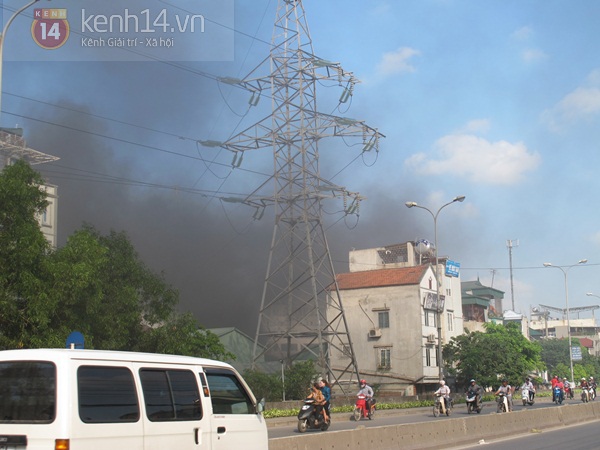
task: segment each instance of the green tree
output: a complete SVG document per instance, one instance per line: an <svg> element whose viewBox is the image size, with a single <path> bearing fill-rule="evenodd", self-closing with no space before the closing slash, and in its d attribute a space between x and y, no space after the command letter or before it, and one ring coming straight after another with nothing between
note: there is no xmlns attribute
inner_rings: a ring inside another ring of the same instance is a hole
<svg viewBox="0 0 600 450"><path fill-rule="evenodd" d="M300 400L306 397L311 386L318 376L317 375L314 361L310 360L300 361L285 369L285 385L286 399L291 400Z"/></svg>
<svg viewBox="0 0 600 450"><path fill-rule="evenodd" d="M48 314L53 305L48 302L45 289L47 278L47 257L50 247L39 227L37 217L48 205L43 187L43 178L22 160L5 167L0 175L0 348L16 348L25 347L39 343L38 338L48 327Z"/></svg>
<svg viewBox="0 0 600 450"><path fill-rule="evenodd" d="M201 327L190 314L179 314L176 310L179 293L165 281L163 274L154 274L141 260L125 233L112 231L106 237L88 224L74 233L63 248L53 252L41 231L37 218L47 206L46 194L43 188L43 178L24 162L20 161L0 172L0 349L47 347L63 347L67 336L73 329L84 333L87 348L122 350L134 350L181 354L221 359L233 359L233 355L226 351L217 336Z"/></svg>
<svg viewBox="0 0 600 450"><path fill-rule="evenodd" d="M518 325L513 323L498 325L491 323L485 323L485 332L474 332L454 337L443 349L444 359L449 365L448 371L457 377L457 382L466 386L469 379L474 378L483 386L498 386L500 378L506 378L513 384L519 384L527 374L533 371L543 369L544 366L540 356L542 348L535 342L531 342L523 336Z"/></svg>
<svg viewBox="0 0 600 450"><path fill-rule="evenodd" d="M257 399L265 398L265 400L271 402L282 401L283 397L282 393L283 389L282 381L280 375L276 374L268 374L259 370L246 369L243 374L244 378L250 387Z"/></svg>
<svg viewBox="0 0 600 450"><path fill-rule="evenodd" d="M227 351L219 339L217 335L200 326L190 313L184 314L174 314L165 323L160 326L148 329L144 333L144 337L138 350L147 352L188 355L191 356L200 356L213 359L224 359L231 360L235 359L235 355Z"/></svg>

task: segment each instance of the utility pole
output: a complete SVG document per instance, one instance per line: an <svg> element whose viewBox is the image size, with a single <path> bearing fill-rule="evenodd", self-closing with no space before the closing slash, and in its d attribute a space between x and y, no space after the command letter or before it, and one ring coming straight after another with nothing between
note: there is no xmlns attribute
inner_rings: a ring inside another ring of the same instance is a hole
<svg viewBox="0 0 600 450"><path fill-rule="evenodd" d="M324 179L320 174L318 144L326 137L342 137L358 140L363 153L378 151L379 140L383 135L359 120L317 112L317 84L341 86L340 105L349 100L358 81L353 74L344 70L341 65L315 56L303 5L301 0L279 0L269 58L262 62L270 72L264 76L256 76L263 64L259 65L243 79L221 78L222 82L242 87L251 92L250 105L256 105L261 96L270 96L272 111L270 115L225 142L205 141L203 145L224 148L234 153L234 164L239 164L245 152L261 148L273 148L274 173L271 178L275 186L273 195L265 198L252 193L242 201L256 208L255 217L261 217L265 207L273 205L275 209L275 220L260 308L253 355L254 365L262 359L283 360L288 367L298 359L313 358L324 376L342 389L355 377L357 381L360 377L322 220L322 201L329 198L343 199L345 215L357 213L361 197ZM331 361L331 353L343 356L343 362L333 368Z"/></svg>
<svg viewBox="0 0 600 450"><path fill-rule="evenodd" d="M510 277L511 293L512 307L512 311L515 312L514 290L513 277L512 254L512 250L513 246L514 246L518 247L519 243L518 239L516 240L507 240L507 246L509 250L509 259Z"/></svg>

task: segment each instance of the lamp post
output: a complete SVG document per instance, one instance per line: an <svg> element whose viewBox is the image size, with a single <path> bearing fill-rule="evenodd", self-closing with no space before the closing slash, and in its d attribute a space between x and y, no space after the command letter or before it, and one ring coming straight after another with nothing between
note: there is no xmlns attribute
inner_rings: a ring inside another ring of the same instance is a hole
<svg viewBox="0 0 600 450"><path fill-rule="evenodd" d="M464 202L465 196L456 196L453 200L443 205L434 214L430 209L410 201L405 203L406 207L411 208L415 207L418 208L423 209L430 213L434 222L434 237L435 259L435 271L437 298L437 332L438 336L437 353L437 360L439 368L439 380L443 380L442 348L442 310L440 300L441 299L439 269L439 257L437 231L437 218L442 209L451 204L457 202Z"/></svg>
<svg viewBox="0 0 600 450"><path fill-rule="evenodd" d="M544 267L550 267L558 269L564 274L565 294L566 309L567 329L568 335L569 353L571 378L570 382L574 382L573 358L572 357L572 343L570 326L569 311L568 279L568 271L573 267L577 265L583 264L587 263L587 259L581 259L575 265L567 266L557 266L552 264L548 262L543 264Z"/></svg>
<svg viewBox="0 0 600 450"><path fill-rule="evenodd" d="M9 19L6 23L0 35L0 116L2 111L1 107L2 89L2 76L3 54L3 48L4 44L5 36L10 26L16 17L22 12L40 0L32 0L27 4L16 11Z"/></svg>

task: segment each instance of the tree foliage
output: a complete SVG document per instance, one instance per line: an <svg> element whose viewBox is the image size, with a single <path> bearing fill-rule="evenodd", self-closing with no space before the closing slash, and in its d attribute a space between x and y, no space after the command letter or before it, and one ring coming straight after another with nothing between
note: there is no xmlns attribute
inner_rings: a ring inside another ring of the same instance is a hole
<svg viewBox="0 0 600 450"><path fill-rule="evenodd" d="M279 373L268 374L262 371L249 369L243 372L244 378L251 388L257 398L264 398L268 401L281 401L283 398L283 391L285 387L285 400L301 400L306 397L312 384L318 377L314 362L310 360L297 362L289 367L285 368L284 373L284 381Z"/></svg>
<svg viewBox="0 0 600 450"><path fill-rule="evenodd" d="M50 247L41 231L36 218L47 206L46 195L42 187L43 181L39 174L31 169L26 163L18 161L13 165L7 166L0 177L0 347L22 347L36 341L36 335L47 328L47 317L52 305L48 303L44 287L48 280L47 257Z"/></svg>
<svg viewBox="0 0 600 450"><path fill-rule="evenodd" d="M23 161L11 166L7 166L0 175L0 349L19 348L64 347L67 336L74 330L82 332L88 348L169 353L208 357L218 359L234 357L224 349L217 336L201 327L190 314L177 313L178 293L165 280L163 274L154 274L142 261L125 233L112 231L104 236L91 225L85 225L69 237L65 246L53 251L40 230L37 217L47 205L42 178Z"/></svg>
<svg viewBox="0 0 600 450"><path fill-rule="evenodd" d="M569 344L568 339L544 339L539 342L542 349L541 357L543 361L548 369L549 377L556 375L571 379L569 352ZM572 346L581 346L582 360L573 362L573 371L575 380L579 380L583 377L595 376L600 373L600 358L590 355L587 348L583 347L578 338L572 338Z"/></svg>
<svg viewBox="0 0 600 450"><path fill-rule="evenodd" d="M470 332L453 338L443 349L444 359L450 365L449 372L457 377L457 383L466 386L472 377L482 386L498 386L499 379L507 378L511 384L518 384L533 371L540 370L545 367L541 359L541 347L536 342L532 342L525 338L517 324L498 325L491 323L485 323L486 332Z"/></svg>

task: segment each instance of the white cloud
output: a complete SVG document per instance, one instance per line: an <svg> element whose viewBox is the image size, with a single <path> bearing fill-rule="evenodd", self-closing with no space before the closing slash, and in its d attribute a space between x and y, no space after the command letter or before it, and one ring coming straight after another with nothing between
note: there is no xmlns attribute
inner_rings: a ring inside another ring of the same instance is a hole
<svg viewBox="0 0 600 450"><path fill-rule="evenodd" d="M585 120L592 119L600 113L600 88L596 87L580 87L568 94L553 107L542 112L542 121L552 130L558 132L562 130L567 126Z"/></svg>
<svg viewBox="0 0 600 450"><path fill-rule="evenodd" d="M395 75L408 72L413 72L417 69L410 63L411 58L420 54L420 51L407 47L402 47L392 52L389 52L384 54L381 61L377 67L377 72L384 76Z"/></svg>
<svg viewBox="0 0 600 450"><path fill-rule="evenodd" d="M600 248L600 231L599 231L595 233L590 237L590 240L593 244L599 246Z"/></svg>
<svg viewBox="0 0 600 450"><path fill-rule="evenodd" d="M487 119L476 119L470 121L455 134L485 133L489 131L490 127L490 121Z"/></svg>
<svg viewBox="0 0 600 450"><path fill-rule="evenodd" d="M522 41L528 40L532 35L533 33L533 29L527 25L516 30L512 33L512 37L517 40Z"/></svg>
<svg viewBox="0 0 600 450"><path fill-rule="evenodd" d="M521 52L521 57L524 61L528 63L532 63L540 61L547 59L548 56L542 51L538 49L526 49Z"/></svg>
<svg viewBox="0 0 600 450"><path fill-rule="evenodd" d="M458 175L476 183L510 185L520 182L528 172L535 170L541 164L541 156L536 152L530 152L522 142L513 144L505 141L491 142L477 136L466 134L453 134L441 138L435 144L436 157L430 158L422 152L408 158L404 164L422 174L429 175Z"/></svg>

